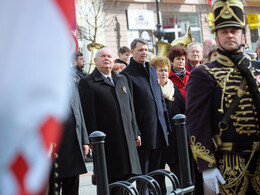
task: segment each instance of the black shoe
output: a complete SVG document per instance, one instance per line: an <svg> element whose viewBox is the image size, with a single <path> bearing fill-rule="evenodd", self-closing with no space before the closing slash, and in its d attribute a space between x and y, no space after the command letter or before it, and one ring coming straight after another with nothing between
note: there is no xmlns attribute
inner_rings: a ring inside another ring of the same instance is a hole
<svg viewBox="0 0 260 195"><path fill-rule="evenodd" d="M92 154L89 152L87 155L87 157L93 159Z"/></svg>
<svg viewBox="0 0 260 195"><path fill-rule="evenodd" d="M85 162L93 162L93 160L92 156L90 157L86 156L85 158Z"/></svg>

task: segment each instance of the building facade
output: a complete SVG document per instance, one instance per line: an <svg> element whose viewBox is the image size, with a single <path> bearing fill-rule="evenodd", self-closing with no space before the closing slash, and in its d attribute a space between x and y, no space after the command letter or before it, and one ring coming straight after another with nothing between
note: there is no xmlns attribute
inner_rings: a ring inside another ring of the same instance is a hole
<svg viewBox="0 0 260 195"><path fill-rule="evenodd" d="M117 0L119 1L106 0L104 4L104 21L109 22L109 25L105 25L104 33L100 36L99 40L101 40L102 44L112 49L116 58L119 47L124 46L128 46L129 48L131 42L134 38L141 37L145 39L149 42L149 47L152 52L156 52L155 46L157 39L154 35L154 33L157 29L157 17L156 0ZM214 38L214 34L211 34L212 12L212 8L207 0L161 0L159 3L159 10L162 28L166 33L164 39L170 43L174 39L184 36L189 26L190 26L194 40L201 43L207 39ZM244 0L246 23L246 37L249 48L253 50L256 48L255 43L260 36L260 0ZM109 10L105 8L110 7Z"/></svg>

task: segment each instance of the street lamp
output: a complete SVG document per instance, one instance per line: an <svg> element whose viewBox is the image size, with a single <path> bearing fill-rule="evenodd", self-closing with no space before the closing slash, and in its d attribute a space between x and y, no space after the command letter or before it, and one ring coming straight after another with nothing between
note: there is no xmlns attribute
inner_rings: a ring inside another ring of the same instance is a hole
<svg viewBox="0 0 260 195"><path fill-rule="evenodd" d="M157 41L161 41L163 39L161 38L165 36L165 31L163 30L161 30L162 25L161 23L159 11L159 4L160 0L156 0L156 4L157 18L157 23L156 27L157 25L157 29L158 30L154 31L154 36L159 40Z"/></svg>

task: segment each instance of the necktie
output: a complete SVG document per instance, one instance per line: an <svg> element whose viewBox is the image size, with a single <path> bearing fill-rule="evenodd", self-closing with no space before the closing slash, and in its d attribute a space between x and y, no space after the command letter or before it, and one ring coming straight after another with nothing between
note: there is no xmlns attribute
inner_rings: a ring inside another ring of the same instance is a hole
<svg viewBox="0 0 260 195"><path fill-rule="evenodd" d="M114 85L110 77L107 77L107 81L108 80L110 84L114 86Z"/></svg>
<svg viewBox="0 0 260 195"><path fill-rule="evenodd" d="M146 65L143 66L147 74L148 74L148 71Z"/></svg>

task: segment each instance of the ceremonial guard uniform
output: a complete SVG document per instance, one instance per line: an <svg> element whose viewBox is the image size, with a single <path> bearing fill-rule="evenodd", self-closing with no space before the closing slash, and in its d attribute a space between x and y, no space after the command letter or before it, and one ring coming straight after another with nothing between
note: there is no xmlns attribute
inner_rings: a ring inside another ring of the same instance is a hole
<svg viewBox="0 0 260 195"><path fill-rule="evenodd" d="M257 78L260 74L259 66L258 62L252 60L242 52L229 52L219 49L217 59L197 67L192 70L186 87L187 107L187 129L192 151L200 172L209 170L218 169L225 181L225 184L219 184L219 190L221 194L260 194L260 159L259 155L260 141L260 93L259 84ZM244 28L244 24L243 5L241 0L226 0L228 1L217 0L213 5L215 21L214 31L222 28Z"/></svg>

